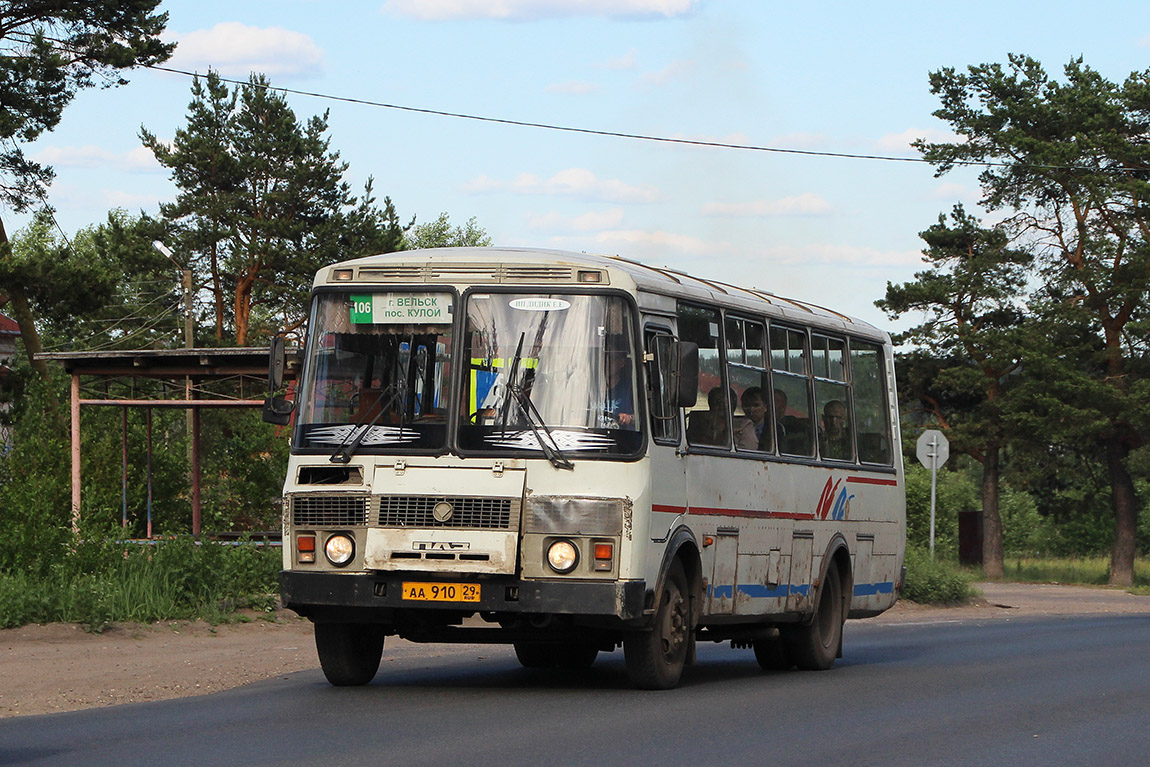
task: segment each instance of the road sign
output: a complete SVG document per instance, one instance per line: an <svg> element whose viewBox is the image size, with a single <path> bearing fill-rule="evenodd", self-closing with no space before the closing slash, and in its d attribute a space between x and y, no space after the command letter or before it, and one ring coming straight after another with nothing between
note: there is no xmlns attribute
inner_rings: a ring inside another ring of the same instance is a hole
<svg viewBox="0 0 1150 767"><path fill-rule="evenodd" d="M925 430L917 441L916 454L919 460L931 473L930 524L929 538L931 559L934 558L936 508L936 484L938 468L944 465L949 456L949 443L947 439L939 430Z"/></svg>
<svg viewBox="0 0 1150 767"><path fill-rule="evenodd" d="M949 456L949 441L940 431L931 429L924 431L917 441L916 456L926 469L937 469L945 464Z"/></svg>

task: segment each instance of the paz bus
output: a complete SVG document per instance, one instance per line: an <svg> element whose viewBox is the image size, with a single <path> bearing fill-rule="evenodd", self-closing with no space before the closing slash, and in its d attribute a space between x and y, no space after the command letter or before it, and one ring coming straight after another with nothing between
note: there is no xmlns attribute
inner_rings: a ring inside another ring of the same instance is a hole
<svg viewBox="0 0 1150 767"><path fill-rule="evenodd" d="M362 258L325 267L315 279L295 401L271 395L264 407L268 421L294 424L284 497L282 595L284 605L312 621L321 670L333 685L363 685L375 678L387 636L422 642L508 643L526 668L579 669L621 646L629 678L640 689L671 689L695 658L697 642L725 642L752 653L763 668L828 669L841 654L844 619L877 615L894 604L904 579L905 501L890 338L885 332L832 310L617 257L532 249L453 248L410 251ZM273 344L273 370L282 367L282 343Z"/></svg>

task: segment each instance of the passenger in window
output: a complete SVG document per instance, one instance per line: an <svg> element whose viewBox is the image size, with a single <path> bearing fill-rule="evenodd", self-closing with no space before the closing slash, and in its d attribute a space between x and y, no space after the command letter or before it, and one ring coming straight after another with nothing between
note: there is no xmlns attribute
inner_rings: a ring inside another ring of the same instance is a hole
<svg viewBox="0 0 1150 767"><path fill-rule="evenodd" d="M838 400L830 400L824 406L822 428L819 435L820 439L820 450L822 457L841 460L848 460L852 458L852 446L850 432L846 422L847 411L843 402Z"/></svg>
<svg viewBox="0 0 1150 767"><path fill-rule="evenodd" d="M633 391L629 367L630 357L625 351L611 350L606 354L606 369L608 389L604 412L608 420L608 428L636 429Z"/></svg>
<svg viewBox="0 0 1150 767"><path fill-rule="evenodd" d="M694 444L717 445L729 445L727 402L731 402L730 409L733 410L733 391L729 399L721 386L716 386L708 392L708 410L691 413L688 424L688 441Z"/></svg>
<svg viewBox="0 0 1150 767"><path fill-rule="evenodd" d="M788 397L786 393L780 389L775 389L773 395L774 401L775 427L777 442L782 449L787 443L788 429L786 424L788 401Z"/></svg>
<svg viewBox="0 0 1150 767"><path fill-rule="evenodd" d="M746 418L737 425L735 431L735 443L738 448L750 450L770 450L772 446L772 434L770 428L766 428L767 424L766 418L768 410L763 391L760 387L752 386L744 390L740 400L741 405Z"/></svg>

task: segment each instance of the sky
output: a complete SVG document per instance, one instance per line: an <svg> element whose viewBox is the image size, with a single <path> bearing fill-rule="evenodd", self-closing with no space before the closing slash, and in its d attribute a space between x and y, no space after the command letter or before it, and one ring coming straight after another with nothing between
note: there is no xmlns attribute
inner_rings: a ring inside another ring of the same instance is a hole
<svg viewBox="0 0 1150 767"><path fill-rule="evenodd" d="M890 282L906 282L922 269L920 233L960 202L975 213L980 196L975 170L960 170L938 178L909 145L913 139L951 140L927 81L930 71L1007 60L1008 53L1030 54L1055 76L1076 57L1114 81L1150 67L1150 3L972 0L961 4L727 0L164 0L169 20L164 38L179 45L166 67L245 80L253 71L266 74L272 85L316 95L286 96L300 120L328 111L331 146L348 165L347 179L357 189L371 176L379 198L390 197L403 221L431 222L444 211L456 225L473 218L501 246L533 246L612 254L819 304L893 331L908 326L913 316L893 321L874 306ZM124 87L85 91L68 107L59 126L24 150L57 171L48 198L65 233L102 222L113 207L156 215L177 189L138 138L141 127L168 141L185 122L192 80L184 75L137 68ZM348 100L596 131L760 147L752 150L697 146L520 126L355 103ZM882 156L883 160L789 154L767 149ZM28 220L3 211L10 233Z"/></svg>

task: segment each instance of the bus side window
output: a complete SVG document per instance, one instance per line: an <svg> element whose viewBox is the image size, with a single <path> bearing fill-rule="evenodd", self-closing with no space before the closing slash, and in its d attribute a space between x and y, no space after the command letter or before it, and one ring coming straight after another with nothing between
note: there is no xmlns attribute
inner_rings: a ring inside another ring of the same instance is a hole
<svg viewBox="0 0 1150 767"><path fill-rule="evenodd" d="M718 311L710 308L681 303L678 307L678 325L681 340L699 345L699 385L696 402L687 408L687 439L689 444L713 447L729 447L731 443L730 427L731 419L731 397L724 381L722 350L720 346L720 316Z"/></svg>
<svg viewBox="0 0 1150 767"><path fill-rule="evenodd" d="M678 445L680 440L680 424L674 382L674 371L676 366L674 337L665 330L657 328L647 328L645 332L645 347L651 359L647 362L648 399L650 406L652 434L656 442Z"/></svg>
<svg viewBox="0 0 1150 767"><path fill-rule="evenodd" d="M772 408L780 454L809 457L814 454L814 429L815 420L811 402L807 340L806 332L800 330L773 325L769 329L773 387Z"/></svg>
<svg viewBox="0 0 1150 767"><path fill-rule="evenodd" d="M876 344L850 339L850 361L854 406L854 416L858 441L859 460L866 463L890 465L892 460L886 388L884 382L882 347Z"/></svg>

